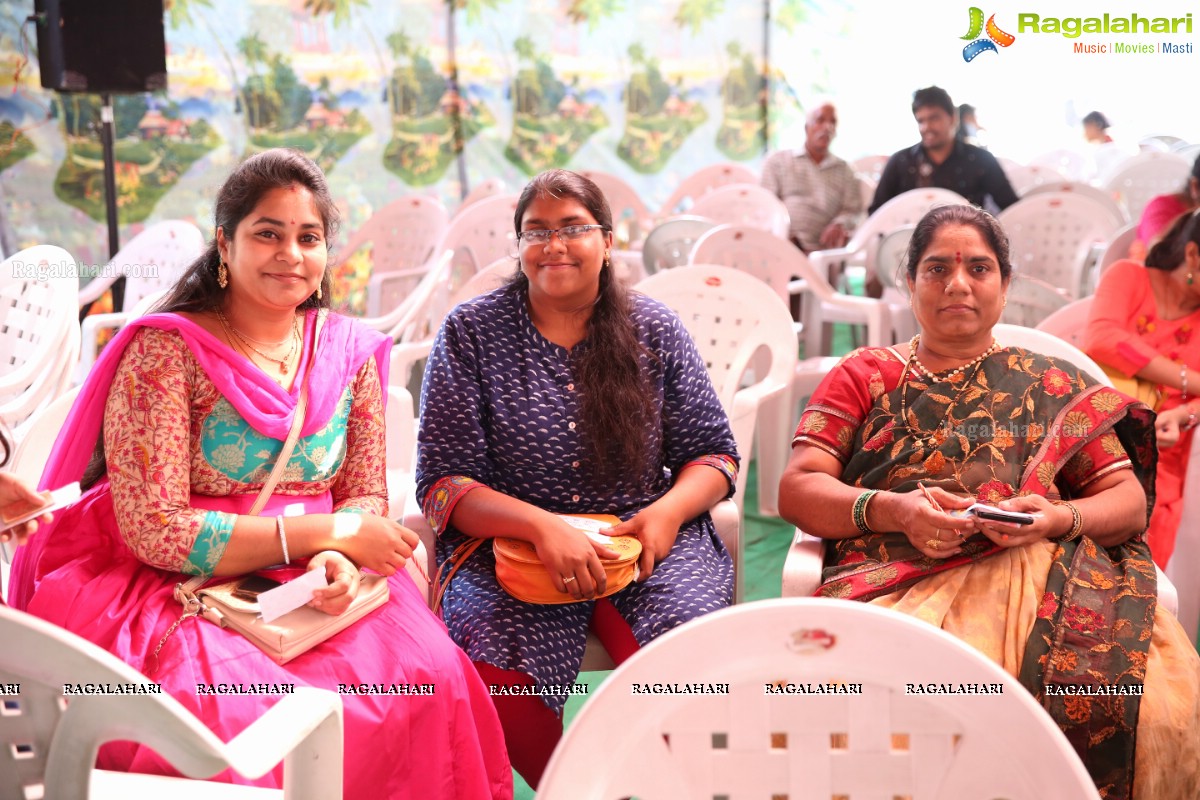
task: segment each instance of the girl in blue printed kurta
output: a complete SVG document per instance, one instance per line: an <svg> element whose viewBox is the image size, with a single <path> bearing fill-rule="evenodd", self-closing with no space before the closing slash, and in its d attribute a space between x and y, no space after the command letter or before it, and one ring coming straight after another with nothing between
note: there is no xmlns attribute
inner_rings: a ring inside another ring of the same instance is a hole
<svg viewBox="0 0 1200 800"><path fill-rule="evenodd" d="M467 559L448 587L442 611L453 638L464 648L488 684L568 685L579 671L590 621L618 658L677 625L731 603L733 583L732 561L716 534L706 509L733 491L738 459L727 419L692 340L674 313L655 300L628 292L611 276L611 215L600 191L586 177L556 170L539 176L526 188L516 209L521 271L509 285L455 308L434 341L423 389L416 491L437 534L439 562L470 537L514 536L532 542L560 590L581 602L552 605L529 604L511 597L497 584L491 547L482 547ZM495 697L513 764L534 787L561 733L562 695ZM607 599L594 602L603 574L599 558L609 554L553 515L563 513L613 513L625 520L616 532L637 533L644 546L639 580Z"/></svg>

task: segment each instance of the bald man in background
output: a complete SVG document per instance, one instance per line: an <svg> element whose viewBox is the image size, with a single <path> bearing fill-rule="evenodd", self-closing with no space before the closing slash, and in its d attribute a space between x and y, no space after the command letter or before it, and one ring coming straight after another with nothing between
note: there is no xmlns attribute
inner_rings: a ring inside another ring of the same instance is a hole
<svg viewBox="0 0 1200 800"><path fill-rule="evenodd" d="M806 252L843 246L860 218L864 205L859 185L851 167L829 151L837 130L837 114L833 103L824 102L808 112L805 124L805 143L801 149L775 151L763 164L761 184L785 202L791 218L789 235L794 244Z"/></svg>

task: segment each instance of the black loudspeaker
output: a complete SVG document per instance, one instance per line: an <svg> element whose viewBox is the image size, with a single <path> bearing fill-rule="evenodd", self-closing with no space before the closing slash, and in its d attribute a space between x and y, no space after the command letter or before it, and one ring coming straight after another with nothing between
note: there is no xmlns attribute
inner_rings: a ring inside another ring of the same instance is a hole
<svg viewBox="0 0 1200 800"><path fill-rule="evenodd" d="M42 87L65 92L110 93L140 93L165 89L167 85L163 0L34 0L34 7L37 20L37 40Z"/></svg>

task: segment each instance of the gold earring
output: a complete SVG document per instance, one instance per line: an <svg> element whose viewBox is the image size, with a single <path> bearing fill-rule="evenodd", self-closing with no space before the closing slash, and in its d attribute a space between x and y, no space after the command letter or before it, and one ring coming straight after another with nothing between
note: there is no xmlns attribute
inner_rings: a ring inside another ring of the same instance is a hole
<svg viewBox="0 0 1200 800"><path fill-rule="evenodd" d="M610 253L606 250L604 257L603 267L607 268L611 267L611 260Z"/></svg>
<svg viewBox="0 0 1200 800"><path fill-rule="evenodd" d="M1189 271L1186 277L1186 283L1189 287L1194 284L1194 277L1193 273Z"/></svg>
<svg viewBox="0 0 1200 800"><path fill-rule="evenodd" d="M223 289L228 286L228 269L225 262L221 261L219 264L217 272L217 280L219 287Z"/></svg>
<svg viewBox="0 0 1200 800"><path fill-rule="evenodd" d="M316 296L317 300L322 300L323 294L322 285L323 281L318 283L318 286L316 292Z"/></svg>

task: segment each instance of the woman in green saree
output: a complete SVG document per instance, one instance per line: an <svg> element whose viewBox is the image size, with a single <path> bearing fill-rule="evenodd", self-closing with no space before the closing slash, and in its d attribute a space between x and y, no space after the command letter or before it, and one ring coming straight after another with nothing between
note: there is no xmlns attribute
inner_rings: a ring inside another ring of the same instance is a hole
<svg viewBox="0 0 1200 800"><path fill-rule="evenodd" d="M965 640L1021 679L1067 734L1105 798L1200 798L1200 660L1175 618L1156 606L1156 573L1143 537L1152 507L1156 454L1151 410L1101 385L1067 362L996 344L991 330L1000 317L1011 274L1007 237L993 217L972 206L943 206L930 211L914 229L907 261L908 281L921 334L905 345L855 350L828 375L803 413L780 490L781 515L807 532L829 540L820 595L872 602L914 615ZM954 515L976 501L1034 515L1032 524L1021 526Z"/></svg>

